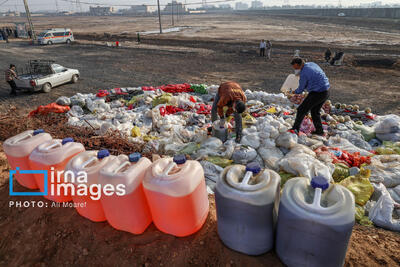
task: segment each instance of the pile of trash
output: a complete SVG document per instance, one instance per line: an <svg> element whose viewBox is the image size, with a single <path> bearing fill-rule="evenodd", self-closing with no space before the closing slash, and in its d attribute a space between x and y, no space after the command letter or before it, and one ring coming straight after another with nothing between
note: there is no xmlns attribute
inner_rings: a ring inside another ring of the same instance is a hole
<svg viewBox="0 0 400 267"><path fill-rule="evenodd" d="M103 135L111 131L117 131L133 142L145 144L142 152L164 155L183 153L200 162L204 169L209 194L213 192L217 179L225 167L234 164L246 164L250 162L258 162L261 166L278 172L282 178L282 187L288 179L295 177L306 177L310 179L317 175L329 177L332 183L338 183L348 188L355 196L357 214L355 219L365 225L375 225L395 231L400 231L400 117L396 115L376 116L368 109L362 111L355 105L325 103L322 116L324 129L328 133L325 137L310 135L314 128L310 117L306 117L301 126L301 132L297 135L288 131L293 124L296 113L296 106L301 103L304 95L293 97L282 94L272 94L260 91L245 90L247 110L242 114L244 130L240 144L236 143L234 131L235 123L233 117L226 118L226 125L230 129L228 140L224 142L210 135L212 101L218 89L218 85L191 84L177 84L157 87L136 87L101 90L96 94L77 94L71 97L60 97L55 103L71 107L67 113L69 125L92 128L98 135Z"/></svg>

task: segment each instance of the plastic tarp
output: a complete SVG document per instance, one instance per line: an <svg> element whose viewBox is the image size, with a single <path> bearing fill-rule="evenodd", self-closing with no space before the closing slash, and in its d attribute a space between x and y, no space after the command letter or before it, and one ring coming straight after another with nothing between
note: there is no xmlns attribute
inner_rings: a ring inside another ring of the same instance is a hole
<svg viewBox="0 0 400 267"><path fill-rule="evenodd" d="M253 148L246 146L238 146L234 151L232 155L232 160L233 158L234 163L238 164L245 165L250 162L251 162L256 159L257 155L257 151Z"/></svg>
<svg viewBox="0 0 400 267"><path fill-rule="evenodd" d="M297 144L298 138L298 136L289 132L285 132L285 133L279 135L277 139L275 141L277 146L282 147L289 149L293 147Z"/></svg>
<svg viewBox="0 0 400 267"><path fill-rule="evenodd" d="M382 186L382 194L374 206L370 209L369 214L369 219L376 225L383 228L388 230L400 232L400 219L393 219L394 209L400 209L400 204L395 203L391 196L384 186Z"/></svg>
<svg viewBox="0 0 400 267"><path fill-rule="evenodd" d="M376 124L375 129L376 135L380 140L385 141L391 141L395 142L400 141L400 117L396 115L392 114L393 115L388 115L383 117L383 118L380 122Z"/></svg>
<svg viewBox="0 0 400 267"><path fill-rule="evenodd" d="M378 155L371 158L371 164L363 168L371 170L370 180L375 183L380 183L384 184L387 188L395 187L400 184L400 155Z"/></svg>
<svg viewBox="0 0 400 267"><path fill-rule="evenodd" d="M334 136L330 138L329 139L327 143L328 146L333 147L339 148L342 150L349 151L347 152L353 153L357 152L360 153L361 156L370 156L374 155L372 153L368 151L357 147L351 143L351 142L344 138L342 138L338 136Z"/></svg>
<svg viewBox="0 0 400 267"><path fill-rule="evenodd" d="M325 177L331 180L334 169L334 164L324 164L320 161L315 158L315 152L304 149L304 147L299 147L299 144L295 150L292 150L281 159L278 162L279 169L300 177L305 177L310 179L315 176L320 175ZM314 153L313 157L312 153Z"/></svg>
<svg viewBox="0 0 400 267"><path fill-rule="evenodd" d="M361 124L362 125L355 123L353 127L354 130L360 131L365 140L365 141L369 142L370 140L375 138L376 136L374 128Z"/></svg>
<svg viewBox="0 0 400 267"><path fill-rule="evenodd" d="M40 106L36 109L30 112L28 116L30 117L32 116L39 115L43 115L51 113L65 113L69 111L71 107L67 106L63 106L59 105L56 103L52 103L44 106Z"/></svg>

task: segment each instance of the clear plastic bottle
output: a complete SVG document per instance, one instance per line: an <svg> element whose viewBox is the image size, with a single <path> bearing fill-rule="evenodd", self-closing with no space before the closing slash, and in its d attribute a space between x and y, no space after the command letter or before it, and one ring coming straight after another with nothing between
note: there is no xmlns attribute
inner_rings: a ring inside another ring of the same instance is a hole
<svg viewBox="0 0 400 267"><path fill-rule="evenodd" d="M173 160L170 158L162 158L153 163L146 173L143 183L145 193L152 215L154 223L159 230L172 235L180 237L190 235L198 231L203 225L207 217L209 209L209 203L207 194L203 169L199 162L191 160L187 161L184 155L176 155Z"/></svg>
<svg viewBox="0 0 400 267"><path fill-rule="evenodd" d="M33 150L39 145L43 143L52 139L51 134L45 133L43 129L39 129L37 130L28 130L21 133L6 140L3 144L3 148L9 163L12 169L16 170L18 168L21 170L31 170L29 163L29 157ZM35 189L39 188L37 184L33 174L21 174L17 171L15 175L16 179L18 183L27 188L31 189Z"/></svg>
<svg viewBox="0 0 400 267"><path fill-rule="evenodd" d="M274 208L279 201L280 187L280 177L275 171L264 169L263 171L258 163L249 163L246 167L242 165L233 165L226 168L218 181L216 186L215 195L217 214L218 234L225 245L234 250L250 255L260 255L272 249L274 244L274 221L276 221L276 212Z"/></svg>
<svg viewBox="0 0 400 267"><path fill-rule="evenodd" d="M335 184L330 184L326 178L318 176L313 178L310 185L309 179L305 178L293 178L287 181L283 190L279 207L276 237L276 251L281 260L288 266L313 266L317 267L322 266L327 267L332 266L343 266L349 241L354 223L355 217L355 206L353 194L343 186Z"/></svg>
<svg viewBox="0 0 400 267"><path fill-rule="evenodd" d="M135 234L142 234L152 221L150 210L144 193L142 183L145 173L151 164L150 160L144 157L141 157L140 153L133 153L128 156L121 155L110 161L100 171L99 183L103 185L110 184L115 186L124 185L125 189L125 194L121 195L114 194L110 196L103 195L101 201L106 218L110 225L116 229L129 232Z"/></svg>
<svg viewBox="0 0 400 267"><path fill-rule="evenodd" d="M71 192L68 188L67 184L70 184L64 180L64 171L67 164L71 158L86 150L82 144L74 142L74 138L65 138L63 139L53 139L41 144L34 149L29 158L29 163L32 169L37 170L47 170L48 172L47 182L48 190L48 194L43 197L56 202L67 202L72 200L71 196ZM44 191L44 186L43 175L39 174L34 174L36 182L42 192Z"/></svg>

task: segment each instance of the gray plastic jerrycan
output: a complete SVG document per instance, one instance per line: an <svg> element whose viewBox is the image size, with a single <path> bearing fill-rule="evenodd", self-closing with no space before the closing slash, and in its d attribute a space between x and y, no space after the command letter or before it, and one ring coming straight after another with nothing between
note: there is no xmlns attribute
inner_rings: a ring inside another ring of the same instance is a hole
<svg viewBox="0 0 400 267"><path fill-rule="evenodd" d="M355 217L355 206L353 194L343 186L335 184L329 184L328 180L321 176L316 176L310 181L306 178L292 178L285 184L280 201L277 226L276 239L276 251L281 260L288 266L314 266L316 267L343 266L349 241L354 223Z"/></svg>
<svg viewBox="0 0 400 267"><path fill-rule="evenodd" d="M274 242L274 209L279 201L280 183L281 178L276 172L267 169L261 170L259 163L249 163L246 167L242 165L233 165L226 168L217 182L215 194L217 217L218 234L220 238L226 246L234 250L250 255L260 255L272 249Z"/></svg>
<svg viewBox="0 0 400 267"><path fill-rule="evenodd" d="M221 122L217 120L217 121L214 122L212 126L212 136L217 138L224 142L228 139L228 126L226 122L222 125L221 126Z"/></svg>

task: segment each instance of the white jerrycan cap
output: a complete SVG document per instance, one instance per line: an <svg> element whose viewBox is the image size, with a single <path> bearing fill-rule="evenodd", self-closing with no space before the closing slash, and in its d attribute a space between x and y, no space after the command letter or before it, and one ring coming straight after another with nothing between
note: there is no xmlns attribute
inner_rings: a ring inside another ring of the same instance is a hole
<svg viewBox="0 0 400 267"><path fill-rule="evenodd" d="M114 174L119 172L125 168L125 167L130 166L133 162L133 164L138 162L142 156L141 155L140 153L136 152L135 153L131 153L128 157L128 160L126 160L117 167L113 172Z"/></svg>
<svg viewBox="0 0 400 267"><path fill-rule="evenodd" d="M329 187L329 181L323 176L317 176L313 177L310 184L315 190L314 198L313 200L312 207L316 209L323 209L320 204L321 200L322 191L328 189Z"/></svg>
<svg viewBox="0 0 400 267"><path fill-rule="evenodd" d="M265 171L259 178L262 180L256 181L258 183L253 184L249 184L250 179L255 175L261 172L261 167L257 162L247 163L245 170L245 174L241 182L239 182L240 177L239 176L243 174L241 166L233 167L228 171L226 175L226 179L229 185L237 189L247 191L255 191L260 189L264 187L268 182L270 178L269 173Z"/></svg>
<svg viewBox="0 0 400 267"><path fill-rule="evenodd" d="M102 149L104 150L99 150L96 157L93 156L83 163L82 164L80 167L80 169L83 169L87 167L95 161L100 160L106 157L110 156L110 154L108 150L106 149Z"/></svg>
<svg viewBox="0 0 400 267"><path fill-rule="evenodd" d="M169 180L171 179L169 173L173 168L186 163L186 156L182 154L179 154L174 156L173 161L168 164L164 169L162 173L157 177L160 179L165 180Z"/></svg>

